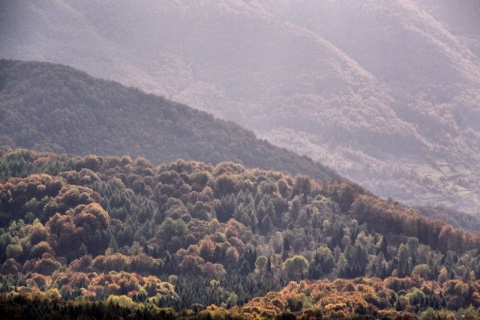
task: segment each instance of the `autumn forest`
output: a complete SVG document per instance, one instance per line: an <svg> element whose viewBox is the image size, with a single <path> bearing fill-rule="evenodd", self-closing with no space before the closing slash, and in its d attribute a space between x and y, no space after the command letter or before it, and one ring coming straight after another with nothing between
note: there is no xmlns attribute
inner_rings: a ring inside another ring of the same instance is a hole
<svg viewBox="0 0 480 320"><path fill-rule="evenodd" d="M33 1L0 1L0 319L172 319L233 320L336 319L449 320L480 319L480 39L479 0L397 0L383 1L349 0L322 1L310 0L143 0L131 1L49 0Z"/></svg>
<svg viewBox="0 0 480 320"><path fill-rule="evenodd" d="M1 156L0 213L1 311L11 315L57 317L74 316L84 312L95 318L152 316L178 318L269 318L295 316L307 319L316 316L331 318L358 317L446 318L458 314L474 317L480 305L480 259L477 253L480 236L424 217L396 202L381 200L354 184L343 182L318 183L304 175L289 176L277 171L252 170L229 161L215 165L181 160L152 166L145 158L85 156L77 157L27 151L3 149Z"/></svg>

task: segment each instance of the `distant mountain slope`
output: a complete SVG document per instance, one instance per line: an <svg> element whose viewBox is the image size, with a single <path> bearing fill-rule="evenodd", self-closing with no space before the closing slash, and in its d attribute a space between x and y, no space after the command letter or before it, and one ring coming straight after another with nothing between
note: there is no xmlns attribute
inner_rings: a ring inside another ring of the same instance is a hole
<svg viewBox="0 0 480 320"><path fill-rule="evenodd" d="M480 41L478 37L480 9L477 1L427 0L416 1L404 0L384 1L362 0L318 1L310 0L252 1L232 0L164 1L142 0L132 2L75 0L61 2L50 0L36 2L20 1L0 3L0 18L5 27L0 33L0 57L42 60L72 65L96 76L120 81L212 113L245 126L272 142L319 160L384 197L392 197L410 204L442 205L477 213L480 205L480 148L478 142L480 138Z"/></svg>
<svg viewBox="0 0 480 320"><path fill-rule="evenodd" d="M478 30L480 23L472 16L479 11L478 1L466 0L461 4L448 0L435 1L429 0L412 1L408 0L391 1L387 2L343 0L332 2L304 1L301 5L296 1L286 0L279 5L277 1L268 1L267 9L280 17L314 32L325 38L355 60L363 67L382 81L390 85L399 86L411 94L422 92L436 94L437 102L447 98L448 92L443 92L444 96L440 96L441 85L452 86L450 96L458 94L459 87L466 82L475 83L480 79L478 51L477 47L480 42L477 34L472 34L472 28Z"/></svg>
<svg viewBox="0 0 480 320"><path fill-rule="evenodd" d="M480 232L480 217L477 215L473 215L467 214L463 212L456 211L452 209L441 207L414 207L413 209L419 213L431 219L437 219L445 222L451 225L456 228L464 228L462 229L478 232Z"/></svg>
<svg viewBox="0 0 480 320"><path fill-rule="evenodd" d="M112 155L128 154L134 157L142 156L156 163L181 159L192 159L213 163L230 160L252 167L279 170L295 174L300 173L309 175L323 181L342 178L331 170L307 158L257 139L254 134L233 123L219 120L204 112L152 95L148 95L137 89L129 88L114 82L96 79L69 67L47 63L0 60L0 108L2 115L0 119L0 144L31 149L85 155L89 154Z"/></svg>

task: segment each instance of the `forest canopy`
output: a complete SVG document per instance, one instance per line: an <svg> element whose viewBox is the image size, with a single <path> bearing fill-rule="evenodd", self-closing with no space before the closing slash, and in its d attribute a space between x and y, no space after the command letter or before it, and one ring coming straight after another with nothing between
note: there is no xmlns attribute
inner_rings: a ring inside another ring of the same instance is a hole
<svg viewBox="0 0 480 320"><path fill-rule="evenodd" d="M291 313L299 317L315 314L336 315L362 314L371 316L449 312L465 314L475 312L480 305L480 278L479 235L455 228L443 222L426 218L399 203L380 199L354 184L343 182L319 182L302 175L290 176L280 172L246 168L233 162L223 162L217 165L181 160L155 165L143 158L90 156L80 157L19 150L3 150L0 159L0 275L1 306L10 312L17 303L28 305L33 314L44 305L59 314L78 311L79 306L88 305L89 312L138 312L164 313L174 317L212 316L216 314L274 317ZM142 309L149 304L153 309Z"/></svg>

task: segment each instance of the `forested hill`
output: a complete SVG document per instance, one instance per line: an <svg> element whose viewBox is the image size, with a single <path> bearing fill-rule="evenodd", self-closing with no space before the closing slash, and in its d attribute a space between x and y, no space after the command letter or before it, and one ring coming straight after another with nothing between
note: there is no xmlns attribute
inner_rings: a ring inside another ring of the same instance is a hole
<svg viewBox="0 0 480 320"><path fill-rule="evenodd" d="M252 170L229 161L217 165L181 160L154 166L144 159L90 156L79 157L15 150L0 153L0 309L7 318L20 314L28 318L46 317L65 318L84 313L98 319L138 317L142 314L153 314L162 319L184 318L193 319L250 319L260 316L271 319L292 313L307 320L314 314L328 318L364 317L413 319L414 315L454 313L458 316L479 311L480 302L480 275L479 236L424 217L397 203L379 199L356 185L343 182L319 183L306 176L289 176L277 171Z"/></svg>
<svg viewBox="0 0 480 320"><path fill-rule="evenodd" d="M0 119L0 144L37 150L77 154L119 155L128 154L134 157L142 156L155 163L159 163L179 159L192 159L209 163L216 163L227 160L237 162L249 167L279 170L293 174L300 173L309 175L319 180L342 179L335 172L308 158L274 146L267 142L257 139L253 133L231 122L216 119L208 114L171 101L111 82L97 79L69 67L47 63L0 60L0 108L2 115Z"/></svg>

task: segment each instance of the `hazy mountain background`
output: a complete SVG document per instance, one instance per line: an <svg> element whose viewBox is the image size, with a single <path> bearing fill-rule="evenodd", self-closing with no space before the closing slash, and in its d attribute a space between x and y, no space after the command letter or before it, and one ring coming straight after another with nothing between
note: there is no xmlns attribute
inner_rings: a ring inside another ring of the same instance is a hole
<svg viewBox="0 0 480 320"><path fill-rule="evenodd" d="M162 1L144 0L133 2L101 1L35 1L0 2L0 56L6 58L48 61L70 65L100 77L117 80L234 121L277 144L314 157L382 196L390 196L410 204L444 205L471 212L478 212L480 189L479 149L480 127L480 69L479 56L480 6L477 1L371 1L209 1Z"/></svg>

